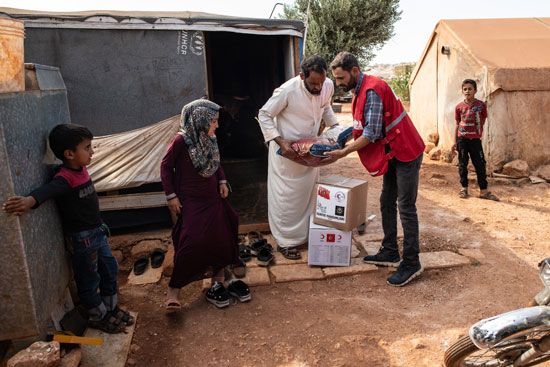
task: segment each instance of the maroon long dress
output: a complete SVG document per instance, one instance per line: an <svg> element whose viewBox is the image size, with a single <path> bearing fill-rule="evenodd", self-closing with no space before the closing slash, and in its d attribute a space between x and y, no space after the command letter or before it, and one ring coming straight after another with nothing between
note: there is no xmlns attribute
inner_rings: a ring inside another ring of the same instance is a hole
<svg viewBox="0 0 550 367"><path fill-rule="evenodd" d="M169 147L161 163L161 178L164 190L167 195L175 193L182 205L181 212L172 230L172 237L175 250L173 275L168 286L175 288L180 288L193 281L205 278L210 267L214 274L227 265L240 263L238 249L238 216L227 200L222 198L219 192L219 180L225 180L225 175L221 165L214 175L207 178L200 176L194 167L188 153L187 146L182 136L178 134Z"/></svg>

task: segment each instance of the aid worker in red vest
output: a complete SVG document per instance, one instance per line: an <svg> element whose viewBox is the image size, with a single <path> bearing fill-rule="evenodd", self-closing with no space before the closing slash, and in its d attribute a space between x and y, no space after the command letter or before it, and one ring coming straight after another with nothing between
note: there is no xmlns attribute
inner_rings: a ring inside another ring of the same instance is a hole
<svg viewBox="0 0 550 367"><path fill-rule="evenodd" d="M339 159L357 150L362 163L370 174L374 176L383 175L383 185L380 200L384 238L377 254L365 257L363 262L377 265L397 267L396 271L387 278L388 285L403 286L422 273L423 269L419 259L419 228L416 203L419 179L419 172L423 156L424 143L402 105L386 82L379 78L362 73L357 58L349 52L340 52L330 65L337 86L353 93L352 110L354 121L353 133L355 141L342 149L325 153L333 159ZM404 234L403 259L399 255L397 243L397 207L399 212Z"/></svg>

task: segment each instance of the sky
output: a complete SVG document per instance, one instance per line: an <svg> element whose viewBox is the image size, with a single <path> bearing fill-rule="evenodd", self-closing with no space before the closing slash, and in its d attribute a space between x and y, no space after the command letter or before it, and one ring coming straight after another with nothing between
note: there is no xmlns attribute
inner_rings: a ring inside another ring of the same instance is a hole
<svg viewBox="0 0 550 367"><path fill-rule="evenodd" d="M438 20L443 19L534 17L550 17L550 0L400 0L401 19L395 24L394 36L380 49L371 64L384 63L417 62ZM155 0L82 0L78 1L70 0L0 0L0 7L11 7L24 9L57 11L103 10L196 11L218 14L248 17L268 18L275 4L280 3L291 4L293 0ZM282 9L282 5L275 5L274 18Z"/></svg>

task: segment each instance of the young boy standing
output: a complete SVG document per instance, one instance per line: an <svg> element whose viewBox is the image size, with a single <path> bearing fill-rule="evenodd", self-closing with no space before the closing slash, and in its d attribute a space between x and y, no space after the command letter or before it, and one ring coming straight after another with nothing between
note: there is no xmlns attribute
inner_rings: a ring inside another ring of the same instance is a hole
<svg viewBox="0 0 550 367"><path fill-rule="evenodd" d="M465 79L462 84L462 93L464 96L464 101L459 103L455 109L455 117L456 123L455 136L456 142L452 149L458 151L460 181L462 188L459 193L460 198L466 198L469 196L468 189L468 163L470 157L477 173L477 180L480 190L479 198L498 201L498 198L487 189L488 185L486 177L486 163L482 146L481 140L484 124L487 117L487 109L485 103L475 98L477 90L477 83L471 79Z"/></svg>
<svg viewBox="0 0 550 367"><path fill-rule="evenodd" d="M93 151L91 144L93 136L87 128L72 124L60 124L53 128L49 135L50 146L56 157L64 163L57 168L52 180L31 192L28 196L12 196L2 205L5 212L16 215L21 215L30 209L34 209L49 199L55 199L58 205L68 249L71 254L72 266L79 298L88 311L89 326L110 333L117 333L123 331L125 325L131 325L134 321L131 315L117 306L117 279L118 265L110 250L107 238L108 229L103 223L100 217L98 197L86 167L91 161Z"/></svg>

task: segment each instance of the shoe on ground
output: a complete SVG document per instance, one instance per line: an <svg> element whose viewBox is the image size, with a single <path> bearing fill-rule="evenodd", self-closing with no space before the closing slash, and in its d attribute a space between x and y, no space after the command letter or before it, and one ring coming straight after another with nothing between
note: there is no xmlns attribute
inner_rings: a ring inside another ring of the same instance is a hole
<svg viewBox="0 0 550 367"><path fill-rule="evenodd" d="M206 300L214 305L219 308L223 308L230 305L230 295L221 282L215 282L210 289L206 292Z"/></svg>
<svg viewBox="0 0 550 367"><path fill-rule="evenodd" d="M384 266L395 267L399 266L401 260L398 252L396 251L389 250L383 247L381 247L378 253L374 255L368 255L363 258L364 263L377 265L380 266Z"/></svg>
<svg viewBox="0 0 550 367"><path fill-rule="evenodd" d="M272 253L272 251L271 247L264 247L259 250L259 251L257 255L257 261L259 265L264 267L269 266L269 265L272 261L274 257Z"/></svg>
<svg viewBox="0 0 550 367"><path fill-rule="evenodd" d="M388 277L387 282L390 285L399 287L407 284L415 278L419 276L423 272L423 268L419 261L417 264L412 265L402 262L396 271Z"/></svg>
<svg viewBox="0 0 550 367"><path fill-rule="evenodd" d="M107 333L114 334L119 333L125 331L125 324L114 315L110 312L107 312L104 317L100 320L89 320L87 325L91 328L97 329Z"/></svg>
<svg viewBox="0 0 550 367"><path fill-rule="evenodd" d="M363 223L357 226L357 231L359 235L364 235L366 230L366 223Z"/></svg>
<svg viewBox="0 0 550 367"><path fill-rule="evenodd" d="M227 290L231 296L235 297L236 298L241 302L246 302L251 300L251 295L250 290L247 284L244 282L240 280L232 280L228 285Z"/></svg>

